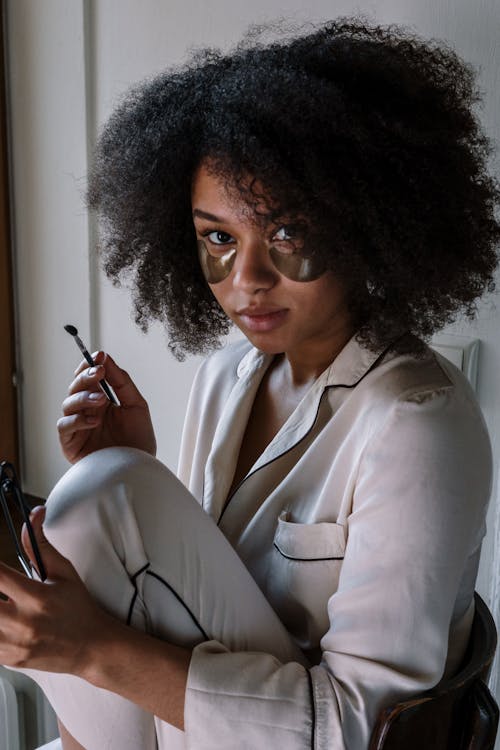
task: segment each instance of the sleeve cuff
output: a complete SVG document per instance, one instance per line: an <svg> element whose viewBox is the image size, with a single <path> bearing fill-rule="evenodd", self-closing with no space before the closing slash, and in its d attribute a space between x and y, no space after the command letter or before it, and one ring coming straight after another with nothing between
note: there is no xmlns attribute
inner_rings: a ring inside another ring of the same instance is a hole
<svg viewBox="0 0 500 750"><path fill-rule="evenodd" d="M210 641L198 645L193 651L188 677L185 706L185 731L188 750L232 750L236 747L251 750L275 745L290 750L313 750L314 714L311 682L308 670L296 662L283 664L270 654L246 652L231 653L220 642Z"/></svg>

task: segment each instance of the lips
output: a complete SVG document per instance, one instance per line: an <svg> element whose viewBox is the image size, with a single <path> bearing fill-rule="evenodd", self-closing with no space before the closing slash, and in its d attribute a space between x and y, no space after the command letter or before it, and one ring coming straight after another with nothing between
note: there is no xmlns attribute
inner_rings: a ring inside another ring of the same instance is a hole
<svg viewBox="0 0 500 750"><path fill-rule="evenodd" d="M237 311L237 313L243 325L248 329L255 332L264 332L271 331L280 326L284 321L288 314L288 310L283 308L261 307L248 307Z"/></svg>
<svg viewBox="0 0 500 750"><path fill-rule="evenodd" d="M257 316L263 316L283 311L284 308L273 307L269 306L248 306L250 307L243 308L236 311L238 315Z"/></svg>

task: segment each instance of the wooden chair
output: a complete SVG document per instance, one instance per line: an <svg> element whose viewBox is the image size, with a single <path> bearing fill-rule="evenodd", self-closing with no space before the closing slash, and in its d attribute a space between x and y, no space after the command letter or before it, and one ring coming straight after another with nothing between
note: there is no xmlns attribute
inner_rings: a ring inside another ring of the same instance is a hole
<svg viewBox="0 0 500 750"><path fill-rule="evenodd" d="M499 719L499 709L485 682L488 678L497 643L496 627L488 607L476 592L475 597L475 612L469 644L462 668L456 676L430 690L388 707L381 711L371 737L369 750L493 750Z"/></svg>

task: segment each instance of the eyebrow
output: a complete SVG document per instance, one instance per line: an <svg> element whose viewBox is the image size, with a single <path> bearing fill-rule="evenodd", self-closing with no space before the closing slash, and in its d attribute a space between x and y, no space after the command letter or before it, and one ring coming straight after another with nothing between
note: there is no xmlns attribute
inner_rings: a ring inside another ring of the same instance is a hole
<svg viewBox="0 0 500 750"><path fill-rule="evenodd" d="M227 221L223 218L197 208L195 208L192 213L193 217L197 217L202 218L216 222L227 223Z"/></svg>

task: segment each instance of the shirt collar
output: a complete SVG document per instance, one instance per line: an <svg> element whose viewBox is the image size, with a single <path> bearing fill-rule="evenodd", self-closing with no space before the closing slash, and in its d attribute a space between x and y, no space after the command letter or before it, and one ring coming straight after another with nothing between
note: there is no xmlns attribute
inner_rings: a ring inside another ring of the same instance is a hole
<svg viewBox="0 0 500 750"><path fill-rule="evenodd" d="M373 366L391 347L393 343L380 347L376 350L369 350L358 342L355 334L347 343L320 377L323 382L324 387L335 386L342 386L351 387L357 384L368 372ZM238 378L249 377L261 368L267 368L274 357L253 347L242 358L237 368Z"/></svg>

